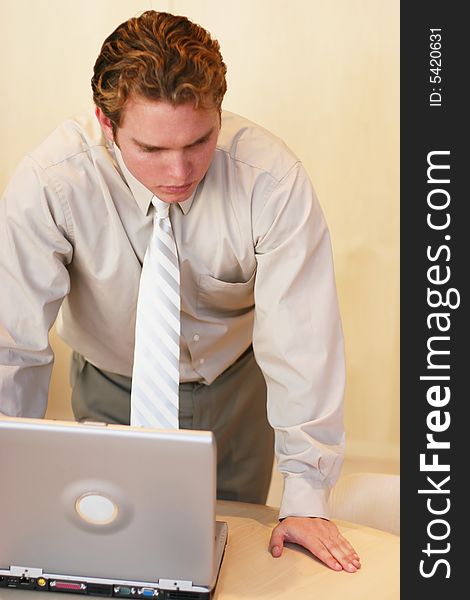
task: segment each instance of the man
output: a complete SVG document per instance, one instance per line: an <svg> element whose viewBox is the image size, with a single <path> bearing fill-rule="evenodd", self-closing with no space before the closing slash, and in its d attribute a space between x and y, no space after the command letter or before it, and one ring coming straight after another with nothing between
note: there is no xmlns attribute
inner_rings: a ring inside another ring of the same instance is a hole
<svg viewBox="0 0 470 600"><path fill-rule="evenodd" d="M181 286L181 327L179 373L179 427L214 430L218 449L218 498L265 503L270 481L274 427L278 467L286 479L278 524L270 540L271 555L279 557L285 541L300 543L333 569L354 572L360 567L359 557L329 519L326 504L329 489L339 475L343 444L342 407L344 380L343 342L327 226L309 180L300 162L281 141L253 123L220 109L226 89L225 68L218 45L205 30L182 17L148 11L123 23L105 40L94 69L92 84L96 115L67 121L21 163L0 204L1 281L0 314L0 409L4 414L43 417L53 358L47 335L58 314L57 329L74 351L71 373L73 410L77 419L129 423L137 297L142 264L152 231L155 198L168 204L177 249Z"/></svg>

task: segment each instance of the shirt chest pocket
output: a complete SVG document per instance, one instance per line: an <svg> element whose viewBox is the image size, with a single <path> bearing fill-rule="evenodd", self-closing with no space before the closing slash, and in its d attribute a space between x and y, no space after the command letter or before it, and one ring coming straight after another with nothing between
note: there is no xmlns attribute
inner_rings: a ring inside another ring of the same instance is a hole
<svg viewBox="0 0 470 600"><path fill-rule="evenodd" d="M254 306L254 286L256 270L247 282L226 282L215 278L209 275L200 275L197 297L197 311L201 316L224 317L235 317L250 311Z"/></svg>

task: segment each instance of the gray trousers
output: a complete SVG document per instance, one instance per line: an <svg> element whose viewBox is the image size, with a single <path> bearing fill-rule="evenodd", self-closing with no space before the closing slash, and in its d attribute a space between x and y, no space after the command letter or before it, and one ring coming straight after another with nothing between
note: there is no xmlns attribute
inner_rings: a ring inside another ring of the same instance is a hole
<svg viewBox="0 0 470 600"><path fill-rule="evenodd" d="M266 383L250 348L210 385L198 383L180 383L179 414L179 427L185 429L210 430L214 432L217 444L217 495L218 499L233 500L264 504L269 490L273 460L274 436L266 415ZM90 420L122 424L130 424L130 400L131 378L101 370L89 363L75 351L72 356L70 377L72 386L72 408L77 421Z"/></svg>

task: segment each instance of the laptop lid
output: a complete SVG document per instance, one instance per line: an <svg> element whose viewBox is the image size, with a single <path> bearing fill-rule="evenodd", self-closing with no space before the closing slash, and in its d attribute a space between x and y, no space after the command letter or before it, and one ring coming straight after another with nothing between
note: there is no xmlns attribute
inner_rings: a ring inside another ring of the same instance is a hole
<svg viewBox="0 0 470 600"><path fill-rule="evenodd" d="M2 483L0 497L0 513L3 517L0 550L0 572L16 573L15 569L29 569L29 575L51 574L67 581L104 581L128 586L154 584L152 588L161 587L189 590L193 587L211 590L215 584L221 559L220 542L216 545L216 445L212 432L185 430L158 430L126 426L52 421L37 419L0 418L0 457Z"/></svg>

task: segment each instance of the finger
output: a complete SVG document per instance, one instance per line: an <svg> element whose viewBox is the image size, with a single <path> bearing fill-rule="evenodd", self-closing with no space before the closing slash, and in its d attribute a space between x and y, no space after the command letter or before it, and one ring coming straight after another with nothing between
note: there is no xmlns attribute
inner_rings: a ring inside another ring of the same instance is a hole
<svg viewBox="0 0 470 600"><path fill-rule="evenodd" d="M348 572L355 572L361 567L359 557L347 540L339 534L338 536L324 540L326 548L330 554L334 557L344 570Z"/></svg>
<svg viewBox="0 0 470 600"><path fill-rule="evenodd" d="M277 558L281 556L283 550L284 544L285 534L283 530L279 525L272 532L269 544L269 550L273 557Z"/></svg>
<svg viewBox="0 0 470 600"><path fill-rule="evenodd" d="M343 566L332 554L329 550L322 542L317 540L313 543L307 544L305 546L309 551L326 565L330 568L336 571L340 571L343 570Z"/></svg>
<svg viewBox="0 0 470 600"><path fill-rule="evenodd" d="M335 524L330 521L326 521L322 524L322 531L316 539L309 540L308 549L328 566L333 569L338 571L343 569L348 572L356 572L360 567L359 557L350 544L341 534Z"/></svg>
<svg viewBox="0 0 470 600"><path fill-rule="evenodd" d="M361 561L359 556L353 548L352 550L351 561L357 569L361 568Z"/></svg>

